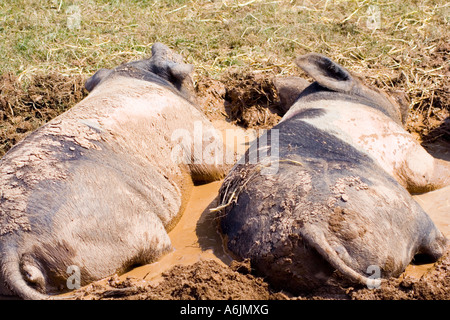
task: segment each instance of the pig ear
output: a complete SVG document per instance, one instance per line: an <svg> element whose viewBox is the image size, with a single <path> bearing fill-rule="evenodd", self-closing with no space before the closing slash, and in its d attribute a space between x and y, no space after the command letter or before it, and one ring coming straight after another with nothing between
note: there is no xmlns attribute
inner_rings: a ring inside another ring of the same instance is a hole
<svg viewBox="0 0 450 320"><path fill-rule="evenodd" d="M170 52L171 52L170 48L163 44L159 42L155 42L152 47L151 52L152 50L152 56L165 56Z"/></svg>
<svg viewBox="0 0 450 320"><path fill-rule="evenodd" d="M184 58L180 55L172 51L169 47L162 43L158 42L154 43L151 50L152 50L152 56L155 60L164 61L171 61L179 63L182 63L183 59Z"/></svg>
<svg viewBox="0 0 450 320"><path fill-rule="evenodd" d="M194 68L193 65L189 64L179 63L169 63L168 68L172 76L181 81L182 81L193 73Z"/></svg>
<svg viewBox="0 0 450 320"><path fill-rule="evenodd" d="M152 47L152 57L161 64L161 66L167 67L168 70L173 77L182 81L187 77L191 75L193 71L193 65L188 64L184 64L182 56L176 53L172 52L170 48L163 44L158 42L155 42Z"/></svg>
<svg viewBox="0 0 450 320"><path fill-rule="evenodd" d="M287 112L292 105L294 104L301 92L307 88L311 83L307 80L303 78L297 77L278 77L273 80L273 83L277 91L280 102L279 107L283 112Z"/></svg>
<svg viewBox="0 0 450 320"><path fill-rule="evenodd" d="M346 69L324 56L315 53L311 53L298 57L295 61L297 65L322 86L331 90L339 92L344 92L348 93L354 90L357 82Z"/></svg>
<svg viewBox="0 0 450 320"><path fill-rule="evenodd" d="M99 70L85 82L85 87L90 93L99 83L110 75L112 71L108 69L103 68Z"/></svg>

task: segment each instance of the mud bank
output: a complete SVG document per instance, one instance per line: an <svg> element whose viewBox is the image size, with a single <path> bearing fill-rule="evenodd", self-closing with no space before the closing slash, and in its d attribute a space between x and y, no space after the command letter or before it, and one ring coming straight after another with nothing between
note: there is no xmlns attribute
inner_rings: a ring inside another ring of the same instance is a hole
<svg viewBox="0 0 450 320"><path fill-rule="evenodd" d="M220 185L220 181L195 187L186 210L177 225L169 234L173 244L174 250L155 263L137 267L123 275L116 275L63 295L67 299L151 299L155 300L190 299L369 299L450 299L450 250L435 265L418 261L410 265L401 277L384 282L379 289L326 287L301 296L293 296L286 292L275 292L264 279L253 274L251 266L247 261L237 262L224 249L220 235L216 231L214 216L209 210L217 206L216 196ZM276 108L277 97L272 83L253 77L245 77L225 83L209 80L198 84L199 101L205 112L221 131L231 130L241 137L245 137L238 146L237 153L242 154L250 142L258 133L252 129L267 128L279 121L280 115ZM34 98L34 104L26 102L19 104L30 108L22 114L16 107L12 98L16 89L6 90L5 81L2 90L0 111L4 122L11 128L3 132L2 141L5 147L3 152L41 122L29 126L24 124L47 114L61 112L53 110L49 111L37 104L46 97L40 90ZM427 211L443 233L450 238L450 187L414 197L421 206ZM448 142L449 120L438 120L432 130L420 136L434 156L450 161L450 146ZM414 119L409 128L421 132L423 123ZM74 88L67 87L67 92L77 92L83 96L78 84ZM441 109L447 112L448 103ZM44 116L42 122L48 119Z"/></svg>
<svg viewBox="0 0 450 320"><path fill-rule="evenodd" d="M108 278L80 289L67 295L74 299L150 299L154 300L223 299L346 299L450 299L450 250L435 264L411 264L400 277L383 283L380 289L324 287L314 292L300 296L293 296L286 292L277 292L271 289L269 284L264 279L252 274L251 266L247 261L241 262L234 261L223 247L221 238L216 229L213 215L209 210L217 205L216 196L221 182L216 182L205 185L196 186L183 216L178 224L169 234L175 249L155 263L136 268L125 274ZM443 233L450 238L450 186L449 187L414 197L424 207Z"/></svg>
<svg viewBox="0 0 450 320"><path fill-rule="evenodd" d="M264 279L254 274L248 261L236 262L223 246L222 238L217 231L212 209L218 206L217 194L222 181L195 186L185 211L178 224L169 234L173 244L174 250L155 263L136 268L122 275L109 278L80 289L70 294L72 299L131 299L174 300L207 299L221 300L234 299L239 300L264 299L343 299L368 300L379 299L383 300L398 299L450 299L450 249L437 263L426 263L426 261L413 261L399 278L388 280L377 289L369 289L362 287L324 287L312 292L299 296L273 290ZM450 186L429 193L413 196L430 216L438 227L446 236L450 238ZM236 135L248 142L256 136L253 130L244 130L224 121L215 120L215 125L223 131L234 130ZM444 159L447 154L447 149L435 146L436 155ZM248 144L239 144L237 154L243 154Z"/></svg>

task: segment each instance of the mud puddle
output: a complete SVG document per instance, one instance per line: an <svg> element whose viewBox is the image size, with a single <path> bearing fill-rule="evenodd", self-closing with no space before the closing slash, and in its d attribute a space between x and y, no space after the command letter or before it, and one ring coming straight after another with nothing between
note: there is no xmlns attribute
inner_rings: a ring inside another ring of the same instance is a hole
<svg viewBox="0 0 450 320"><path fill-rule="evenodd" d="M161 275L176 265L188 266L203 260L214 260L221 265L229 265L232 260L224 250L220 236L216 231L213 213L210 213L210 209L217 206L216 198L222 181L214 182L194 187L191 196L184 213L180 220L174 228L169 233L172 242L173 250L154 263L135 268L129 272L122 275L121 278L125 279L128 277L143 279L151 282L155 284L162 280Z"/></svg>
<svg viewBox="0 0 450 320"><path fill-rule="evenodd" d="M211 183L194 187L185 211L177 226L169 233L174 250L155 263L139 267L121 276L121 280L129 277L142 279L156 284L162 280L162 274L176 265L187 266L200 261L213 260L223 266L229 266L233 259L226 253L220 236L217 231L214 216L209 210L218 206L217 195L222 182L218 181ZM442 233L450 239L450 186L427 193L412 196L429 215ZM235 152L242 155L248 147L249 143L258 135L252 130L244 130L225 121L217 121L213 123L222 133L225 138L226 130L234 130L233 134L238 140L226 140L227 145L235 145ZM419 280L425 273L433 268L434 263L415 264L414 260L406 269L401 277L412 277Z"/></svg>
<svg viewBox="0 0 450 320"><path fill-rule="evenodd" d="M413 197L431 218L438 228L446 237L450 239L450 186L423 194L419 195L414 195ZM414 262L408 266L404 274L418 279L433 267L434 263L422 264L415 265Z"/></svg>
<svg viewBox="0 0 450 320"><path fill-rule="evenodd" d="M173 250L154 263L136 268L122 275L120 278L125 279L128 277L143 279L152 283L159 283L162 279L162 274L176 265L186 266L194 264L199 261L214 260L220 265L227 266L232 262L232 258L225 252L220 235L216 229L216 224L214 220L214 214L209 210L218 206L218 202L217 197L222 181L216 181L211 183L194 186L189 200L182 216L176 226L168 233L172 243ZM212 120L214 125L221 133L225 144L229 148L233 149L238 158L245 153L249 145L258 134L255 130L245 130L230 123L224 120Z"/></svg>
<svg viewBox="0 0 450 320"><path fill-rule="evenodd" d="M413 195L413 197L431 218L438 228L446 237L450 239L450 186L430 192L418 195ZM434 157L445 161L450 162L450 143L445 140L441 140L434 143L425 145L428 152ZM418 279L433 268L434 264L433 263L419 264L414 264L414 262L407 267L404 274Z"/></svg>

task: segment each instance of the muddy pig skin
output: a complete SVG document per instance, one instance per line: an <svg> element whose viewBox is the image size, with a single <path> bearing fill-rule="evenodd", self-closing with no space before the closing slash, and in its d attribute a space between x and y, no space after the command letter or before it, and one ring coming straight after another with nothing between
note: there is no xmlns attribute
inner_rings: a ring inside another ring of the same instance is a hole
<svg viewBox="0 0 450 320"><path fill-rule="evenodd" d="M416 255L421 254L434 261L443 254L448 242L429 217L412 198L410 193L432 190L449 184L450 172L448 165L431 157L402 127L402 117L399 106L383 93L365 86L345 69L326 57L316 54L310 54L297 58L296 63L316 81L304 90L279 123L252 144L244 157L237 163L226 177L220 191L220 202L223 209L218 216L220 228L228 249L238 259L250 258L254 269L276 287L298 293L313 289L326 284L342 284L378 286L383 279L399 276Z"/></svg>
<svg viewBox="0 0 450 320"><path fill-rule="evenodd" d="M172 248L167 232L177 222L194 181L211 181L223 178L227 169L218 158L203 162L198 160L205 146L222 148L222 141L214 139L212 125L196 106L191 74L194 68L182 62L182 57L159 42L152 46L152 58L125 64L111 70L101 69L85 83L90 93L84 100L31 134L7 153L0 163L0 294L17 295L25 299L45 299L54 294L64 292L73 287L77 279L68 279L79 271L79 284L84 285L113 274L123 272L134 266L153 262ZM195 125L203 130L203 135L193 133ZM176 140L173 135L177 130L188 134L175 136L181 138Z"/></svg>

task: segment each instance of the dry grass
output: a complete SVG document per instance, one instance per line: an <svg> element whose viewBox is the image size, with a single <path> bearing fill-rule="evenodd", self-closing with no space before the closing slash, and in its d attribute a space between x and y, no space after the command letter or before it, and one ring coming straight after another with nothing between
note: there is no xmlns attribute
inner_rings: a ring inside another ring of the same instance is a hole
<svg viewBox="0 0 450 320"><path fill-rule="evenodd" d="M313 51L325 54L380 88L406 91L412 113L411 121L429 132L436 124L427 118L443 121L449 114L449 85L450 63L448 59L450 31L450 4L445 0L372 1L366 0L345 1L341 0L163 0L109 0L12 0L0 2L0 74L13 74L25 90L32 83L35 76L54 72L62 75L86 77L102 67L111 68L125 61L136 60L150 56L152 44L157 41L165 43L179 52L196 67L196 82L206 77L226 81L230 74L258 73L264 75L302 75L292 60L298 55ZM371 28L370 19L373 15L373 7L380 11L381 17L379 28ZM76 15L80 18L78 25Z"/></svg>
<svg viewBox="0 0 450 320"><path fill-rule="evenodd" d="M21 140L29 133L53 118L65 111L86 96L87 92L84 88L84 77L80 76L63 76L58 73L40 74L36 74L28 84L24 87L18 78L9 73L0 76L0 157L15 144Z"/></svg>
<svg viewBox="0 0 450 320"><path fill-rule="evenodd" d="M0 156L31 131L72 106L87 94L82 88L83 80L101 67L112 68L123 62L141 59L150 56L152 44L157 41L163 42L181 54L196 67L195 79L199 84L206 79L215 79L225 83L226 90L220 87L215 101L224 102L225 90L230 100L246 102L231 115L248 125L256 121L242 111L246 104L269 106L276 94L266 80L271 76L304 75L292 62L296 56L312 51L324 54L361 76L370 84L389 91L402 90L406 95L411 112L408 129L421 138L450 140L450 44L450 3L446 0L264 0L17 0L0 1ZM400 298L436 298L435 288L442 287L441 270L431 279L426 279L394 291L402 294ZM228 205L240 195L230 179L219 210ZM371 8L380 9L381 25L375 29L370 27ZM389 287L385 296L368 298L392 298ZM367 298L363 294L354 293L354 298ZM225 114L219 107L217 113ZM80 20L77 25L77 12Z"/></svg>
<svg viewBox="0 0 450 320"><path fill-rule="evenodd" d="M1 31L6 37L1 47L1 72L10 71L21 74L31 73L37 70L51 70L71 74L91 73L101 67L112 67L123 61L139 59L150 54L151 45L156 41L162 41L183 54L191 63L195 64L200 75L216 76L232 66L261 71L272 70L281 74L291 74L295 68L291 61L296 55L312 51L321 52L356 71L364 71L381 67L387 70L408 70L419 63L436 49L437 43L448 41L450 5L445 1L409 1L405 2L383 1L310 1L306 0L288 1L185 0L113 1L11 0L0 5ZM367 26L370 5L378 7L381 13L381 28L374 30ZM80 15L80 26L72 29L68 27L74 11L70 3L74 3ZM389 86L390 78L383 78L382 82ZM429 73L439 74L439 70L425 70ZM369 77L376 76L369 71Z"/></svg>

